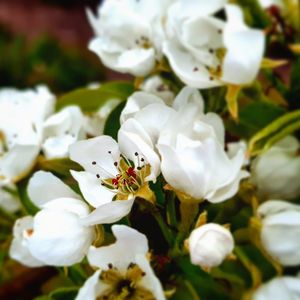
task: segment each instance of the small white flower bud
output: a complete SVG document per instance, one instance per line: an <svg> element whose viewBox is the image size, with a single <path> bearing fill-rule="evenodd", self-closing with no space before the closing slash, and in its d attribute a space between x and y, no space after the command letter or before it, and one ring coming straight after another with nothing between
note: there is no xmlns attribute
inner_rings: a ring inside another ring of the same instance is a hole
<svg viewBox="0 0 300 300"><path fill-rule="evenodd" d="M253 294L251 300L273 300L294 299L299 299L300 295L299 284L300 286L300 278L288 276L281 277L275 278L259 287L257 291Z"/></svg>
<svg viewBox="0 0 300 300"><path fill-rule="evenodd" d="M261 240L264 247L270 254L284 266L295 266L300 264L300 254L299 250L300 246L300 206L283 201L277 200L270 200L259 206L258 214L262 221Z"/></svg>
<svg viewBox="0 0 300 300"><path fill-rule="evenodd" d="M189 249L192 263L200 266L203 268L211 268L220 265L227 256L230 255L233 250L234 246L234 241L232 236L229 230L220 225L212 223L209 223L193 230L188 240Z"/></svg>
<svg viewBox="0 0 300 300"><path fill-rule="evenodd" d="M275 144L267 151L255 159L252 164L251 171L252 176L251 178L253 182L257 186L260 197L267 199L284 199L286 200L295 198L300 195L300 183L299 179L300 169L300 159L298 152L300 148L300 144L296 138L292 136L288 136Z"/></svg>

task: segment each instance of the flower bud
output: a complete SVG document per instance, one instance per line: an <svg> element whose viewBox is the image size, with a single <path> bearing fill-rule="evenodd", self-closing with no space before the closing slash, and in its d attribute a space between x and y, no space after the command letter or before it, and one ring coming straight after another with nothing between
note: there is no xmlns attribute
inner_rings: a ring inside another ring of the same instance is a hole
<svg viewBox="0 0 300 300"><path fill-rule="evenodd" d="M261 238L262 243L267 252L277 260L284 266L295 266L300 264L300 254L299 250L300 246L300 206L279 200L269 200L258 207L258 214L262 221Z"/></svg>
<svg viewBox="0 0 300 300"><path fill-rule="evenodd" d="M210 223L199 227L193 230L188 240L189 249L191 258L191 262L195 265L199 265L203 268L211 268L220 265L227 256L230 255L234 247L234 241L232 236L229 230L222 226L214 223Z"/></svg>
<svg viewBox="0 0 300 300"><path fill-rule="evenodd" d="M295 299L299 299L300 295L300 288L299 290L300 282L300 278L288 276L280 277L274 279L259 287L257 291L252 295L252 300L268 300L272 299L272 300Z"/></svg>
<svg viewBox="0 0 300 300"><path fill-rule="evenodd" d="M300 195L300 183L299 179L300 169L300 157L298 156L298 152L300 145L296 138L291 136L288 136L277 143L266 152L256 158L253 162L251 171L253 183L257 186L259 195L267 199L292 199Z"/></svg>

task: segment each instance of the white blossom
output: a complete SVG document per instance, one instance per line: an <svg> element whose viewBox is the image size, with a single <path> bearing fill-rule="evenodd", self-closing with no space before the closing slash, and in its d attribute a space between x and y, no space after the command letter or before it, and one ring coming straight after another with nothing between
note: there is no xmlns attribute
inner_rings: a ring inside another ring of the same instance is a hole
<svg viewBox="0 0 300 300"><path fill-rule="evenodd" d="M163 18L170 1L168 0L145 0L141 1L123 0L106 0L98 9L98 17L94 16L90 10L87 11L90 24L93 28L95 36L91 41L89 45L89 49L96 53L101 59L104 65L111 69L124 73L129 73L138 76L144 76L150 73L155 66L156 60L161 59L161 43L163 36Z"/></svg>
<svg viewBox="0 0 300 300"><path fill-rule="evenodd" d="M14 183L26 176L33 166L40 150L40 145L42 138L42 129L44 120L54 111L54 106L55 102L54 97L45 86L39 86L35 89L31 90L19 90L11 88L4 88L0 90L0 198L0 206L7 210L13 212L19 209L18 197Z"/></svg>
<svg viewBox="0 0 300 300"><path fill-rule="evenodd" d="M288 136L278 142L267 151L256 158L253 162L251 171L253 184L256 184L260 196L265 198L282 199L292 199L300 195L300 183L299 179L300 171L300 158L298 154L300 147L299 141L294 136Z"/></svg>
<svg viewBox="0 0 300 300"><path fill-rule="evenodd" d="M188 240L188 244L191 260L194 265L198 265L204 268L210 268L218 266L222 263L224 259L232 253L234 246L234 241L232 236L229 230L222 226L214 223L210 223L201 226L193 230Z"/></svg>
<svg viewBox="0 0 300 300"><path fill-rule="evenodd" d="M244 22L241 8L235 5L227 4L225 0L203 1L189 1L181 0L175 2L170 8L168 12L167 25L167 34L168 38L163 45L163 52L167 57L173 70L180 79L186 84L192 87L201 88L210 88L226 84L241 85L251 83L255 78L259 70L264 50L264 36L263 32L258 30L249 28ZM222 9L225 9L227 20L225 21L218 19L213 15Z"/></svg>
<svg viewBox="0 0 300 300"><path fill-rule="evenodd" d="M185 105L180 105L178 111L170 117L168 121L160 132L157 147L161 156L161 170L167 182L178 192L182 193L195 200L207 200L214 203L224 201L235 195L238 189L240 180L248 176L246 171L241 170L245 158L245 154L242 148L231 159L224 149L225 145L224 140L225 135L223 121L217 114L211 113L204 114L202 105L187 102Z"/></svg>
<svg viewBox="0 0 300 300"><path fill-rule="evenodd" d="M84 167L85 171L79 172L71 171L72 175L77 181L84 197L95 210L85 220L86 224L96 224L93 222L108 223L112 223L117 221L129 213L135 197L146 188L149 180L155 180L159 173L159 159L148 140L144 141L139 133L133 132L137 129L133 127L123 132L119 132L119 144L109 136L102 136L75 143L70 148L70 158Z"/></svg>
<svg viewBox="0 0 300 300"><path fill-rule="evenodd" d="M298 205L279 200L270 200L260 205L258 209L258 215L260 218L262 223L261 236L261 240L264 247L270 254L284 266L295 266L300 264L300 251L299 253L300 242L299 238L300 232L300 206Z"/></svg>
<svg viewBox="0 0 300 300"><path fill-rule="evenodd" d="M69 266L80 262L86 254L94 238L94 227L83 225L81 220L89 214L89 207L81 200L79 196L60 180L49 172L39 171L30 179L28 187L28 194L32 202L41 210L33 217L26 217L21 219L16 222L14 232L14 238L10 250L10 256L25 265L32 266L46 265L63 266Z"/></svg>
<svg viewBox="0 0 300 300"><path fill-rule="evenodd" d="M117 299L121 296L132 299L164 300L165 298L161 284L155 275L146 256L149 249L147 239L145 236L134 229L123 225L114 225L111 230L116 238L116 242L111 245L98 248L91 247L88 256L89 263L94 267L100 268L85 283L77 296L76 300L87 300L106 299Z"/></svg>
<svg viewBox="0 0 300 300"><path fill-rule="evenodd" d="M51 115L43 124L43 136L42 149L44 154L47 159L68 157L69 152L69 146L78 140L84 139L86 136L84 128L84 117L79 107L77 106L68 106L63 109L55 114Z"/></svg>

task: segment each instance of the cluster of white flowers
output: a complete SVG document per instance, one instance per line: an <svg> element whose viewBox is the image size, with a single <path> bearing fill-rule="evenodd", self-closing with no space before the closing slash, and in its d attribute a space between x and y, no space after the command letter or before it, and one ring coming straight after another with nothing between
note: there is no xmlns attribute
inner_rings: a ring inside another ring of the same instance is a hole
<svg viewBox="0 0 300 300"><path fill-rule="evenodd" d="M112 225L111 229L116 239L115 243L99 247L96 242L99 225L115 223L130 213L136 199L143 198L155 204L155 196L150 186L162 175L167 190L173 193L181 204L217 204L233 198L239 192L241 180L245 180L255 186L259 199L264 202L258 207L257 214L261 227L260 236L262 245L269 254L283 266L300 266L300 206L283 200L292 200L300 195L300 168L299 143L295 137L287 136L261 155L251 161L246 156L246 145L242 142L231 144L226 142L224 121L217 113L206 112L204 100L198 89L210 88L225 85L248 85L255 79L259 71L264 51L264 35L262 31L250 28L245 24L242 11L237 5L229 4L224 0L198 1L194 0L107 0L99 7L97 18L88 9L88 16L96 35L88 47L96 53L107 67L117 71L145 78L139 89L129 97L121 114L117 140L102 134L105 120L119 100L114 99L92 116L85 116L78 106L69 106L55 113L55 97L43 86L24 91L6 89L0 90L0 205L7 210L14 211L20 207L15 195L16 183L32 172L27 189L28 196L39 210L35 215L22 217L15 222L10 250L10 257L29 267L50 266L72 266L87 257L89 264L97 270L78 292L77 300L116 299L166 299L163 289L150 264L148 242L145 235L125 225ZM234 252L234 237L226 225L205 222L189 230L185 239L191 262L206 270L219 266ZM82 171L70 170L74 184L78 184L80 194L50 172L34 170L35 162L41 154L47 159L68 158L82 166ZM293 299L299 297L299 278L282 277L275 279L255 292L252 299ZM174 72L186 86L176 94L169 85L158 76L149 76L167 61Z"/></svg>
<svg viewBox="0 0 300 300"><path fill-rule="evenodd" d="M140 1L122 0L109 0L99 7L97 18L88 10L89 19L95 33L95 37L90 43L89 48L98 55L106 66L114 70L124 73L129 73L135 76L147 76L162 62L164 55L168 60L175 74L187 85L198 88L209 88L224 85L243 85L251 83L258 73L263 55L264 49L264 36L262 31L249 28L244 22L242 11L237 5L227 4L226 0L203 1L165 0L144 0ZM221 10L226 10L226 20L216 17Z"/></svg>

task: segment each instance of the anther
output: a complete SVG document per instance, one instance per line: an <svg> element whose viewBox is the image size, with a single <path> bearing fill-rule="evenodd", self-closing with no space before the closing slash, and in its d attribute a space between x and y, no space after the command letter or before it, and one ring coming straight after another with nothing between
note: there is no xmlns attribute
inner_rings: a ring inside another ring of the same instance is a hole
<svg viewBox="0 0 300 300"><path fill-rule="evenodd" d="M96 161L94 161L93 160L92 165L96 165Z"/></svg>

